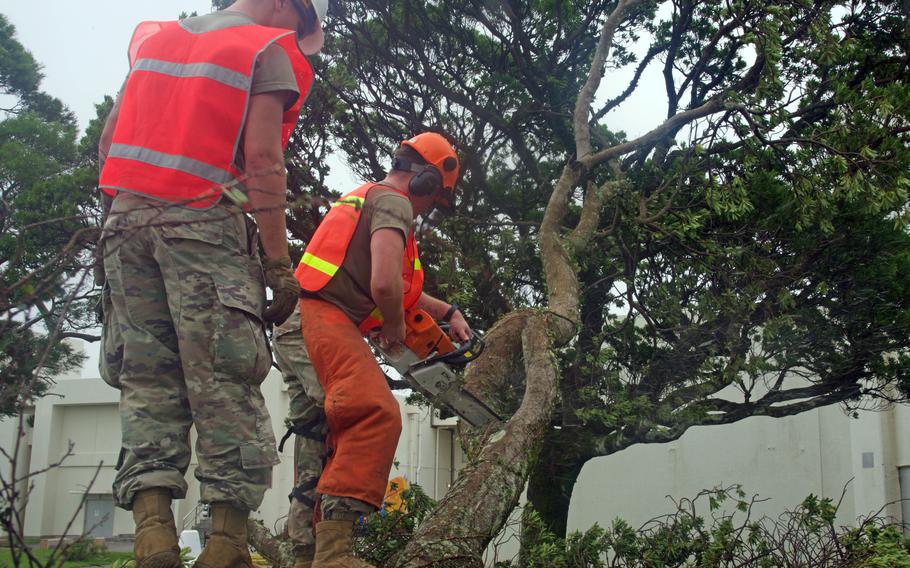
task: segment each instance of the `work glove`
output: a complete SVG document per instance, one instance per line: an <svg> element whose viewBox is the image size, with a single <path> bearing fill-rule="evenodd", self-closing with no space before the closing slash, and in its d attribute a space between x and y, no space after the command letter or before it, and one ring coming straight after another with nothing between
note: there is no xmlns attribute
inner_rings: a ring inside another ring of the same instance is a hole
<svg viewBox="0 0 910 568"><path fill-rule="evenodd" d="M279 325L283 323L290 317L299 301L300 286L291 269L291 261L289 256L284 256L275 259L265 258L263 264L266 285L272 290L273 300L263 312L263 319L267 322Z"/></svg>
<svg viewBox="0 0 910 568"><path fill-rule="evenodd" d="M94 262L92 266L92 271L94 283L98 288L103 288L106 283L106 274L103 263L100 259Z"/></svg>

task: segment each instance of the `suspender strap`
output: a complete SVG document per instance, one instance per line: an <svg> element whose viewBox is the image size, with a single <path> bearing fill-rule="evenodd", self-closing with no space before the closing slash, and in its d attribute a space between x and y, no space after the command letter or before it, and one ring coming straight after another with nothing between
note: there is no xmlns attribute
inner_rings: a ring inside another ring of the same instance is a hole
<svg viewBox="0 0 910 568"><path fill-rule="evenodd" d="M307 495L307 492L315 489L318 484L319 478L311 478L301 483L294 488L288 496L289 501L295 499L313 509L315 508L315 501Z"/></svg>
<svg viewBox="0 0 910 568"><path fill-rule="evenodd" d="M317 441L322 441L326 438L324 434L317 429L324 423L320 416L309 421L302 424L293 424L289 426L286 432L283 436L278 446L278 451L283 453L283 448L285 443L290 437L293 434Z"/></svg>

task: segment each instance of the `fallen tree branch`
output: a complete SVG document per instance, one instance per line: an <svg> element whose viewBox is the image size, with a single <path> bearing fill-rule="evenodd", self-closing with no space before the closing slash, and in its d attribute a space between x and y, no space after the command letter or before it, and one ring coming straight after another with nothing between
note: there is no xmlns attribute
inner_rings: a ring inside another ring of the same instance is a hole
<svg viewBox="0 0 910 568"><path fill-rule="evenodd" d="M283 540L277 537L270 532L261 521L252 519L247 520L248 543L260 554L275 568L290 568L295 562L293 547L290 540Z"/></svg>

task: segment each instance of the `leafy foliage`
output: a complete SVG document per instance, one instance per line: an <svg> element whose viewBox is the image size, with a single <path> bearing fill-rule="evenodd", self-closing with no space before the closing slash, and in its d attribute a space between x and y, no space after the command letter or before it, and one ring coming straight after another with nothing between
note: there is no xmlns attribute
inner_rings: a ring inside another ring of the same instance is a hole
<svg viewBox="0 0 910 568"><path fill-rule="evenodd" d="M63 554L64 558L71 561L83 561L102 554L108 550L104 544L96 544L90 540L79 540L66 547Z"/></svg>
<svg viewBox="0 0 910 568"><path fill-rule="evenodd" d="M79 332L94 324L91 307L94 300L87 268L91 263L90 249L96 235L95 149L100 128L96 120L80 144L74 116L60 103L39 90L42 75L35 59L15 38L15 28L0 14L0 51L3 55L0 67L0 92L14 96L16 104L4 112L0 121L0 416L13 414L45 392L54 376L78 366L84 358L62 339L86 335ZM99 106L99 114L108 112L111 101Z"/></svg>
<svg viewBox="0 0 910 568"><path fill-rule="evenodd" d="M683 567L721 568L739 566L762 568L794 568L808 566L815 568L846 568L871 566L910 567L910 539L902 535L899 527L874 517L862 520L857 527L838 528L835 524L838 505L831 500L810 495L799 506L776 519L752 518L751 510L756 498L748 500L739 486L704 491L694 498L680 500L674 513L651 520L638 530L619 518L607 530L596 525L583 533L576 531L563 540L550 532L538 513L525 514L524 538L528 539L525 565L531 568L553 567L558 568L636 567L660 566L668 568Z"/></svg>
<svg viewBox="0 0 910 568"><path fill-rule="evenodd" d="M413 484L401 493L402 507L392 511L382 510L369 516L365 524L360 527L360 535L355 541L355 551L359 557L376 566L391 566L394 555L401 551L413 535L421 521L432 511L436 503L423 490L419 485Z"/></svg>
<svg viewBox="0 0 910 568"><path fill-rule="evenodd" d="M180 555L179 557L182 567L187 568L191 568L195 563L195 558L192 557L190 548L186 547L180 550ZM134 558L122 558L111 564L111 568L136 568L136 562Z"/></svg>

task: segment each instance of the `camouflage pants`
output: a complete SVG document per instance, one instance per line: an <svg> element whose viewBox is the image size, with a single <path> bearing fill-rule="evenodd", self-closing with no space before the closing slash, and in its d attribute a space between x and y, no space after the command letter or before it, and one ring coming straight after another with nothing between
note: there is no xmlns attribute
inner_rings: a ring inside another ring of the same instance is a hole
<svg viewBox="0 0 910 568"><path fill-rule="evenodd" d="M295 462L297 485L291 493L287 525L289 536L295 545L311 545L315 543L313 532L314 509L318 498L323 518L340 520L368 514L374 509L371 505L352 498L327 495L317 496L316 487L322 471L325 454L325 439L328 429L323 407L325 395L306 350L300 328L299 306L284 324L274 329L273 349L289 394L290 405L287 423L290 432L295 433Z"/></svg>
<svg viewBox="0 0 910 568"><path fill-rule="evenodd" d="M231 205L202 210L170 206L135 195L121 194L115 199L101 238L108 284L104 293L103 351L100 366L103 379L121 391L120 405L122 445L119 469L112 488L117 505L130 510L136 491L164 486L177 498L185 497L187 486L184 477L190 462L190 427L196 425L198 465L194 473L200 482L202 502L225 502L244 509L257 510L271 478L272 466L277 463L275 440L260 387L272 360L260 316L266 297L252 222Z"/></svg>

